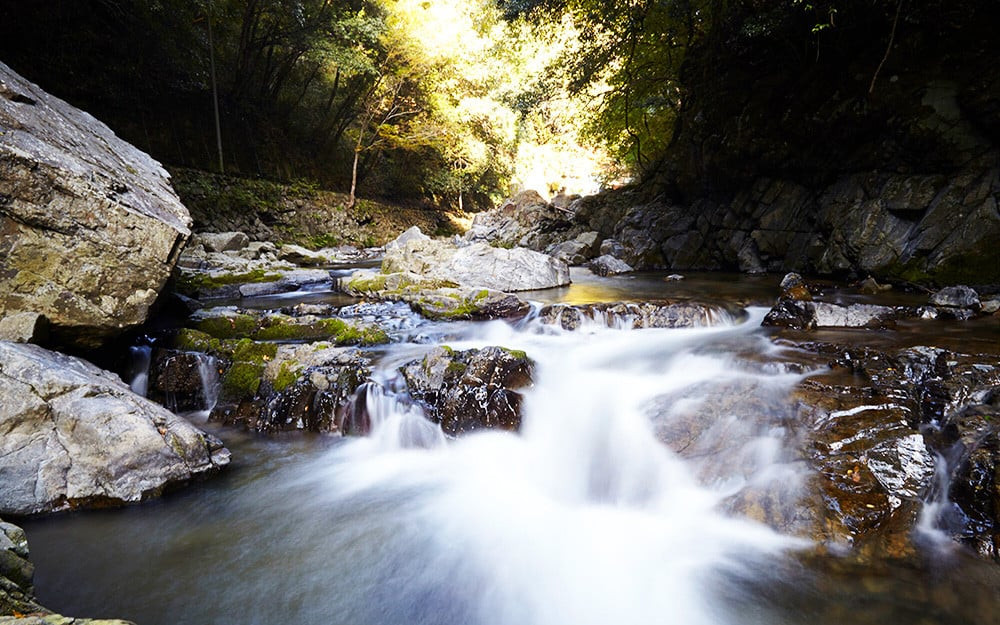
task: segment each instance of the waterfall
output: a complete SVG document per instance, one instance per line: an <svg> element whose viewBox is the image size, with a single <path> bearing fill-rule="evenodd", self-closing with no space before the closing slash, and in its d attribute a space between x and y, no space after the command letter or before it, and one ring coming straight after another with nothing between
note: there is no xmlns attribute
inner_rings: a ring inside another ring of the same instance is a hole
<svg viewBox="0 0 1000 625"><path fill-rule="evenodd" d="M383 371L383 383L367 385L362 394L372 434L345 442L309 471L332 506L360 510L377 505L378 515L357 522L382 538L378 548L360 565L377 585L354 588L359 597L383 597L387 604L354 606L357 621L497 625L559 625L684 623L688 625L749 622L742 615L729 612L725 588L738 576L759 576L760 561L805 544L750 521L720 513L724 499L753 481L751 474L784 483L790 473L771 469L786 465L778 449L782 434L774 424L764 424L751 435L735 428L728 474L703 479L692 464L672 452L656 437L648 414L651 401L687 390L711 395L721 384L748 378L759 384L762 376L787 391L797 377L745 372L725 356L698 351L694 345L748 337L760 318L739 325L627 332L592 327L585 333L531 332L500 323L477 325L452 347L457 349L494 344L527 351L537 362L537 381L526 395L522 433L480 432L446 442L437 429L431 445L423 436L431 430L419 430L420 449L400 434L422 421L420 410L393 389L393 371ZM361 539L351 533L329 549L345 548Z"/></svg>
<svg viewBox="0 0 1000 625"><path fill-rule="evenodd" d="M128 377L131 390L138 395L145 397L147 396L152 347L149 345L136 345L129 348L130 360Z"/></svg>

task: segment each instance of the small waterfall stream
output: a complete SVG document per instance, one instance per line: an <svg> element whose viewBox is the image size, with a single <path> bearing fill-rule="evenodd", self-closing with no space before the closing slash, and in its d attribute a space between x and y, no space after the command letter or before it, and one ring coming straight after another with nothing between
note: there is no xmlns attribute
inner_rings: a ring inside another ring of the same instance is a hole
<svg viewBox="0 0 1000 625"><path fill-rule="evenodd" d="M917 622L945 596L947 608L925 621L936 625L968 623L967 614L994 614L1000 603L981 590L1000 588L991 571L955 558L962 574L958 583L920 577L910 565L883 561L872 571L849 568L791 527L774 522L769 513L804 510L801 500L810 496L810 470L789 409L789 393L808 376L808 367L787 366L786 355L760 327L761 307L733 315L720 306L700 327L634 329L635 317L600 313L582 320L572 332L542 317L540 304L521 322L412 322L403 311L391 346L380 349L375 374L356 392L343 438L319 435L251 436L207 422L234 452L234 465L222 475L149 505L30 521L27 526L37 564L36 582L42 602L67 614L127 618L143 625L207 625L297 623L310 625L825 625ZM486 431L448 438L410 397L397 369L440 344L459 350L493 345L523 351L536 362L534 385L524 391L521 432ZM943 545L949 464L939 457L935 491L925 507L920 528ZM186 371L200 376L203 400L189 417L202 422L218 396L218 363L200 354ZM350 314L367 315L367 304L357 304Z"/></svg>

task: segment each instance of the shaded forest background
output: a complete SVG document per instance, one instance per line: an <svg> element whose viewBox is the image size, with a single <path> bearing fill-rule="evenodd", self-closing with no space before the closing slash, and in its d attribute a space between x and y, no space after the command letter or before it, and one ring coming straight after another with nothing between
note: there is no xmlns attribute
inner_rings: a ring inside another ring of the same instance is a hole
<svg viewBox="0 0 1000 625"><path fill-rule="evenodd" d="M928 85L941 80L977 133L996 145L999 134L996 3L988 0L781 0L633 0L617 3L586 0L56 0L48 2L0 1L0 59L45 88L88 111L168 165L217 170L211 72L215 61L225 166L228 173L285 181L300 180L345 192L350 186L355 153L361 192L375 197L445 206L486 207L510 191L512 182L528 180L528 170L557 162L542 182L553 189L576 167L607 184L639 179L650 192L683 200L730 193L761 175L780 175L816 187L844 172L868 169L946 173L962 167L970 152L919 126Z"/></svg>

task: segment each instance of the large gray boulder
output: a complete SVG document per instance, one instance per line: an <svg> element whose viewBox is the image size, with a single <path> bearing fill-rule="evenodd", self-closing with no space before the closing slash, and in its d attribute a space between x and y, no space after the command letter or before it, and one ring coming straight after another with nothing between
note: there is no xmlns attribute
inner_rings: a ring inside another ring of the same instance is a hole
<svg viewBox="0 0 1000 625"><path fill-rule="evenodd" d="M403 245L387 249L382 266L382 274L403 273L409 272L427 279L453 282L461 286L489 289L507 292L543 289L570 284L569 265L547 255L523 248L508 249L493 247L484 243L475 243L460 247L445 241L430 239L411 239Z"/></svg>
<svg viewBox="0 0 1000 625"><path fill-rule="evenodd" d="M25 515L95 505L113 505L138 501L160 494L165 487L217 469L228 463L229 453L218 440L200 431L184 419L133 393L118 377L83 360L47 350L34 345L0 342L0 465L0 514Z"/></svg>
<svg viewBox="0 0 1000 625"><path fill-rule="evenodd" d="M189 232L190 217L170 186L168 173L153 158L118 138L106 125L28 82L0 62L0 316L26 311L40 313L48 318L60 339L87 348L142 322L171 271Z"/></svg>

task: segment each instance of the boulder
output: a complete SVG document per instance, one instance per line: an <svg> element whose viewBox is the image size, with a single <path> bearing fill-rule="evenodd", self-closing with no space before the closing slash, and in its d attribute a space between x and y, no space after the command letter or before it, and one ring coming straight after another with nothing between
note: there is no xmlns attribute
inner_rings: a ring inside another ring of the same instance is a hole
<svg viewBox="0 0 1000 625"><path fill-rule="evenodd" d="M292 244L286 244L281 246L277 253L277 257L281 260L289 262L298 265L320 265L330 263L330 259L323 254L309 250L303 247Z"/></svg>
<svg viewBox="0 0 1000 625"><path fill-rule="evenodd" d="M151 157L116 137L105 124L41 90L0 63L0 251L0 317L20 312L35 312L47 317L57 338L78 347L91 347L142 323L169 275L189 235L190 216L171 188L168 173Z"/></svg>
<svg viewBox="0 0 1000 625"><path fill-rule="evenodd" d="M34 312L20 312L0 318L0 340L24 343L40 343L48 338L48 321L44 316Z"/></svg>
<svg viewBox="0 0 1000 625"><path fill-rule="evenodd" d="M421 359L410 362L400 368L411 395L422 404L429 418L439 423L446 434L455 435L481 429L494 429L516 430L520 427L522 394L517 391L532 384L534 364L524 353L494 346L457 352L447 347L436 347Z"/></svg>
<svg viewBox="0 0 1000 625"><path fill-rule="evenodd" d="M479 213L475 216L472 225L465 235L466 240L472 242L483 242L503 247L520 246L539 251L572 238L586 229L582 225L574 224L571 214L548 203L535 191L526 190L500 204L497 208Z"/></svg>
<svg viewBox="0 0 1000 625"><path fill-rule="evenodd" d="M395 240L386 243L385 247L386 251L405 246L407 242L414 240L423 241L430 240L430 237L424 234L418 226L414 225L402 233Z"/></svg>
<svg viewBox="0 0 1000 625"><path fill-rule="evenodd" d="M766 315L761 325L785 327L796 329L835 328L881 328L892 327L898 319L919 317L917 310L905 307L894 307L865 304L853 304L845 305L823 302L805 301L784 296Z"/></svg>
<svg viewBox="0 0 1000 625"><path fill-rule="evenodd" d="M0 513L23 515L89 506L114 505L140 501L161 493L167 487L216 470L228 463L229 453L218 440L194 428L190 423L146 399L134 394L118 377L83 360L50 351L34 345L0 342L0 430L5 434L0 440Z"/></svg>
<svg viewBox="0 0 1000 625"><path fill-rule="evenodd" d="M410 240L404 245L387 250L382 265L382 274L409 272L427 279L452 282L462 286L490 289L507 292L542 289L567 285L570 281L568 265L544 254L521 248L508 249L492 247L484 243L474 243L460 248L448 242L433 240Z"/></svg>
<svg viewBox="0 0 1000 625"><path fill-rule="evenodd" d="M530 311L530 305L513 294L495 290L472 287L459 287L456 283L445 280L428 279L410 272L402 272L385 274L367 270L360 270L337 281L337 288L352 296L387 301L407 302L413 310L430 319L475 319L480 320L517 317L522 317Z"/></svg>
<svg viewBox="0 0 1000 625"><path fill-rule="evenodd" d="M586 265L595 274L602 276L616 275L633 271L632 267L623 261L611 255L605 254L594 259Z"/></svg>
<svg viewBox="0 0 1000 625"><path fill-rule="evenodd" d="M249 238L245 233L239 232L231 232L213 233L205 232L197 234L194 238L194 243L203 245L204 249L208 252L216 252L237 251L242 250L249 245Z"/></svg>
<svg viewBox="0 0 1000 625"><path fill-rule="evenodd" d="M930 303L937 306L978 310L982 307L978 293L970 287L961 285L942 288L930 296Z"/></svg>

